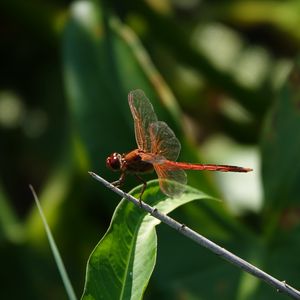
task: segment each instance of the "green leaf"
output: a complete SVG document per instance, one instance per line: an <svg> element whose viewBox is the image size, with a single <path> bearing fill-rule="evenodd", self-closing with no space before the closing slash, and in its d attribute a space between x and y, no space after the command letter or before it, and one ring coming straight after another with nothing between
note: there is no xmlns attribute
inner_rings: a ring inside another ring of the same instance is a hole
<svg viewBox="0 0 300 300"><path fill-rule="evenodd" d="M300 192L300 162L299 158L300 148L300 91L300 62L298 61L291 73L286 83L280 92L278 100L273 108L272 112L267 121L262 140L262 172L265 197L265 209L269 210L278 211L283 208L287 207L299 202Z"/></svg>
<svg viewBox="0 0 300 300"><path fill-rule="evenodd" d="M44 228L46 232L50 247L60 274L67 293L70 300L76 300L77 298L76 296L68 275L66 271L65 267L58 249L56 245L55 241L48 224L42 208L39 201L37 196L32 186L30 186L31 191L34 197L34 199L38 209L38 211L42 220Z"/></svg>
<svg viewBox="0 0 300 300"><path fill-rule="evenodd" d="M94 250L89 260L87 268L87 274L84 292L83 299L141 299L155 265L157 246L157 239L155 227L161 222L136 207L131 203L123 199L115 210L109 229ZM143 196L143 200L150 205L155 207L163 213L167 214L179 206L197 199L207 199L212 198L207 195L188 186L183 195L179 198L172 199L162 194L159 188L157 179L149 182L146 190ZM131 193L138 197L141 187L137 187Z"/></svg>

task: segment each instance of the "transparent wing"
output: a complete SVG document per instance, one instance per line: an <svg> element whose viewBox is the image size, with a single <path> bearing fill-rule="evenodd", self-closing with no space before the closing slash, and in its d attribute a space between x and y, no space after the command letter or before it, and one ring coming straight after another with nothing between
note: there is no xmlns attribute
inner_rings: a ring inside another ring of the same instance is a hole
<svg viewBox="0 0 300 300"><path fill-rule="evenodd" d="M186 174L183 170L175 169L166 169L163 164L154 164L154 168L158 176L159 182L160 187L164 194L171 197L178 196L179 196L183 193L185 189L185 185L187 182L187 178Z"/></svg>
<svg viewBox="0 0 300 300"><path fill-rule="evenodd" d="M151 152L151 143L149 129L149 125L152 123L157 122L157 117L155 113L152 105L142 90L135 90L130 92L128 96L128 100L131 111L134 121L135 135L138 148L147 152Z"/></svg>
<svg viewBox="0 0 300 300"><path fill-rule="evenodd" d="M169 162L166 158L160 155L155 154L150 152L140 152L139 155L142 159L144 161L153 164L164 164ZM171 167L175 168L172 166L171 166Z"/></svg>
<svg viewBox="0 0 300 300"><path fill-rule="evenodd" d="M165 122L157 121L158 122L151 123L149 128L151 143L151 152L157 155L162 156L169 160L176 161L180 152L181 146L180 142L176 137L174 133Z"/></svg>

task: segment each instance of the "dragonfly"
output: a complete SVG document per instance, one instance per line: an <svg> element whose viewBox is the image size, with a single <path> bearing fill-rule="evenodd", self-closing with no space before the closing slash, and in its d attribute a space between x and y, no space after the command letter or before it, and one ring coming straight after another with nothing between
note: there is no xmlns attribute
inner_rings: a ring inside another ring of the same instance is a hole
<svg viewBox="0 0 300 300"><path fill-rule="evenodd" d="M121 173L120 178L111 184L119 187L123 185L127 174L134 174L143 184L139 198L140 204L143 194L147 186L147 182L139 175L150 172L155 171L158 177L159 185L162 192L169 197L175 197L179 196L184 192L187 181L185 170L202 170L226 172L249 172L253 169L228 165L204 164L181 162L176 161L179 155L181 148L181 144L170 127L164 122L158 120L151 103L143 91L138 89L130 92L128 96L128 101L134 122L134 127L137 149L122 154L115 152L106 158L106 166L113 171L118 171Z"/></svg>

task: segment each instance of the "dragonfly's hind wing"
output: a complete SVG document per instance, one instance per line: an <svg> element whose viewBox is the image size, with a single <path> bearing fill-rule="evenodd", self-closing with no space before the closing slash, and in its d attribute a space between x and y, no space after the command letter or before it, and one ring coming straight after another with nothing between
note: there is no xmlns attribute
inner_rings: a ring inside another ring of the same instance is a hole
<svg viewBox="0 0 300 300"><path fill-rule="evenodd" d="M187 182L187 178L186 174L183 170L177 169L167 168L162 164L154 164L154 168L158 176L159 182L160 187L164 194L171 197L179 196L183 193L185 189L185 185Z"/></svg>
<svg viewBox="0 0 300 300"><path fill-rule="evenodd" d="M141 160L152 164L158 177L160 187L163 193L171 197L179 196L183 193L185 189L185 185L187 182L187 178L186 174L184 170L180 169L175 165L169 164L172 163L165 158L165 157L151 153L140 152L139 156L143 159Z"/></svg>

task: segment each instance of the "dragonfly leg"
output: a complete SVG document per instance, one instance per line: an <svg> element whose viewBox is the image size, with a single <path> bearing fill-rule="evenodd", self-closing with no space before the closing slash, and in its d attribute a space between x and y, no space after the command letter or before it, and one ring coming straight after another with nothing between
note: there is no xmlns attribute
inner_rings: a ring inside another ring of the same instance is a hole
<svg viewBox="0 0 300 300"><path fill-rule="evenodd" d="M147 184L145 180L141 177L139 175L135 174L135 177L140 181L144 184L143 185L139 198L140 207L142 207L142 196L147 186Z"/></svg>
<svg viewBox="0 0 300 300"><path fill-rule="evenodd" d="M125 180L125 173L126 172L122 173L119 179L113 182L111 182L111 184L117 187L118 187L122 186Z"/></svg>

